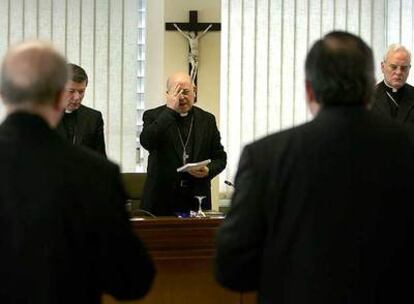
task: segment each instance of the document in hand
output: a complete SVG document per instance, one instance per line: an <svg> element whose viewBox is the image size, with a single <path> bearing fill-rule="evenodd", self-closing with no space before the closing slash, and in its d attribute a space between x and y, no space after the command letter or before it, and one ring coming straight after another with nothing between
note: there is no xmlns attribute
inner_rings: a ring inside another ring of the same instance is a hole
<svg viewBox="0 0 414 304"><path fill-rule="evenodd" d="M211 162L211 160L209 159L195 163L188 163L181 167L177 168L177 172L187 172L191 170L200 168L204 166L205 166Z"/></svg>

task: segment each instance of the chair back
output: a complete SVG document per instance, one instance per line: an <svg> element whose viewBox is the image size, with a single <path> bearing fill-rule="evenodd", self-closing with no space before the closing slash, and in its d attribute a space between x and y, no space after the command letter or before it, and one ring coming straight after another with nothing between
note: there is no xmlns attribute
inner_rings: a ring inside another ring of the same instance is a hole
<svg viewBox="0 0 414 304"><path fill-rule="evenodd" d="M126 192L128 203L131 203L131 212L140 208L141 201L145 182L146 178L146 173L127 172L129 173L122 173L123 184Z"/></svg>

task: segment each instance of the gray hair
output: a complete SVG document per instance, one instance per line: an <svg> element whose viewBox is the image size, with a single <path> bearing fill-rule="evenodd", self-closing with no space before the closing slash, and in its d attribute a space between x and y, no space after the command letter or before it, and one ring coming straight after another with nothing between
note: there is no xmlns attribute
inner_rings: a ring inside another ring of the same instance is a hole
<svg viewBox="0 0 414 304"><path fill-rule="evenodd" d="M10 49L7 53L1 67L0 91L5 103L17 105L25 103L40 104L54 104L63 90L68 77L68 70L65 58L60 54L48 43L36 41L21 43Z"/></svg>
<svg viewBox="0 0 414 304"><path fill-rule="evenodd" d="M402 51L408 54L409 60L411 63L411 54L409 50L404 46L400 44L394 43L396 44L393 44L389 45L385 53L383 58L383 62L386 62L387 59L390 54L393 53L397 52Z"/></svg>

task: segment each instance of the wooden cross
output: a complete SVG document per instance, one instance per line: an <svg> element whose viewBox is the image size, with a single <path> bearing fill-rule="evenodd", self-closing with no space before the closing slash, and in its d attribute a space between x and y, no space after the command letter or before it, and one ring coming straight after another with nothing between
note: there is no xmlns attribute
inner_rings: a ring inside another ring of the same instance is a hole
<svg viewBox="0 0 414 304"><path fill-rule="evenodd" d="M168 23L165 24L165 30L170 31L179 31L175 26L176 24L182 31L189 32L194 32L197 37L199 31L204 32L208 27L208 31L221 31L221 23L198 23L198 11L193 10L189 12L189 22L187 23L178 22ZM189 74L191 74L192 70L191 64L189 62ZM194 79L194 83L197 84L197 74ZM189 54L191 51L191 46L189 46Z"/></svg>

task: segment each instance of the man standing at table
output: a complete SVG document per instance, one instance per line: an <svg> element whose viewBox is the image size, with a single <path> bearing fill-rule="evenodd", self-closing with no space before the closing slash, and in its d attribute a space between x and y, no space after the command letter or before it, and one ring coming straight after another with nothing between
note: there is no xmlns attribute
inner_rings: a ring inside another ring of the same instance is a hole
<svg viewBox="0 0 414 304"><path fill-rule="evenodd" d="M198 107L194 106L195 100L194 86L188 74L179 72L170 76L167 82L166 104L157 108L146 111L143 116L144 126L140 137L141 145L149 151L147 175L142 201L142 208L156 215L171 215L175 212L188 212L192 210L197 210L198 206L195 196L206 196L202 209L211 209L211 198L210 181L225 168L227 159L226 154L220 142L220 136L214 116ZM177 173L177 169L187 163L199 162L208 159L212 160L209 164L188 172Z"/></svg>
<svg viewBox="0 0 414 304"><path fill-rule="evenodd" d="M411 55L408 49L401 45L397 44L391 44L388 48L381 63L381 69L384 77L383 81L377 85L375 95L375 102L373 106L373 111L384 117L395 120L404 124L407 123L414 124L414 87L408 84L407 81L411 66Z"/></svg>
<svg viewBox="0 0 414 304"><path fill-rule="evenodd" d="M57 132L63 137L73 144L86 147L106 157L104 135L104 125L101 112L86 106L82 105L88 83L88 76L83 68L74 64L68 64L69 72L69 79L65 87L65 97L67 104L64 115L61 121L57 127Z"/></svg>
<svg viewBox="0 0 414 304"><path fill-rule="evenodd" d="M258 291L258 303L297 304L356 304L403 303L412 301L413 248L412 244L414 216L412 198L414 175L414 138L408 129L371 113L367 108L373 96L375 83L372 50L358 37L346 32L331 32L315 43L306 57L306 95L309 108L315 117L313 121L269 136L245 147L241 157L230 211L219 230L217 240L216 278L222 285L238 291Z"/></svg>
<svg viewBox="0 0 414 304"><path fill-rule="evenodd" d="M70 144L53 131L60 119L65 107L64 89L68 74L66 60L50 46L40 42L26 42L9 50L1 67L0 93L6 107L7 117L0 127L0 296L1 303L61 304L84 303L99 303L103 292L122 300L142 298L150 289L154 275L153 264L139 239L132 232L125 209L125 198L118 167L94 153Z"/></svg>

